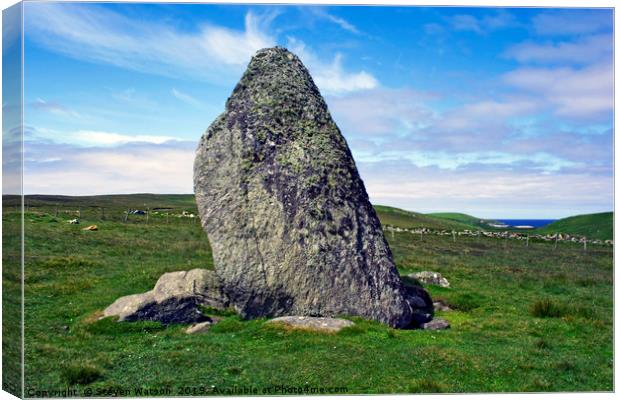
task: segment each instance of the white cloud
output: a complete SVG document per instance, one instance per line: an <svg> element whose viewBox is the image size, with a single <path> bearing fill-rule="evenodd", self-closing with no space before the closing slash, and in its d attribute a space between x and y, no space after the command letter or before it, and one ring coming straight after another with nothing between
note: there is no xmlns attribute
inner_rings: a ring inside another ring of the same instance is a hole
<svg viewBox="0 0 620 400"><path fill-rule="evenodd" d="M249 11L245 17L244 30L235 30L211 24L204 24L195 31L182 31L173 25L160 22L149 22L133 19L93 4L56 3L27 3L26 10L26 31L29 38L50 50L81 60L109 64L132 70L178 78L187 78L205 80L218 84L235 82L257 49L275 46L277 38L269 33L269 26L278 13L257 15ZM324 93L338 93L375 88L378 84L377 79L366 71L346 72L342 65L342 55L338 53L327 63L313 53L301 42L291 39L289 43L310 69L317 84ZM325 12L324 16L344 29L355 31L355 27L342 19Z"/></svg>
<svg viewBox="0 0 620 400"><path fill-rule="evenodd" d="M505 123L507 119L518 116L522 116L536 110L537 104L530 100L501 101L489 100L465 104L448 111L437 121L436 127L442 130L471 130L485 126L501 124Z"/></svg>
<svg viewBox="0 0 620 400"><path fill-rule="evenodd" d="M461 31L472 31L478 33L482 32L478 19L471 15L455 15L451 20L452 25L454 29Z"/></svg>
<svg viewBox="0 0 620 400"><path fill-rule="evenodd" d="M404 130L408 132L413 129L425 127L436 118L435 112L424 103L433 99L433 95L409 89L395 89L376 88L376 89L353 93L342 96L327 97L327 101L334 118L347 134L354 136L363 135L377 139L388 136L398 135Z"/></svg>
<svg viewBox="0 0 620 400"><path fill-rule="evenodd" d="M313 15L329 21L339 26L343 29L352 33L357 34L361 33L358 28L348 21L342 18L332 14L328 13L325 9L319 8L310 8Z"/></svg>
<svg viewBox="0 0 620 400"><path fill-rule="evenodd" d="M193 193L192 183L195 143L180 144L173 142L159 144L134 143L111 148L105 147L81 148L69 145L55 144L30 144L30 156L25 161L24 192L31 194L51 194L84 195L119 193Z"/></svg>
<svg viewBox="0 0 620 400"><path fill-rule="evenodd" d="M27 3L25 14L26 31L29 38L53 51L81 60L105 63L133 70L175 77L188 77L216 82L222 82L222 76L237 76L258 49L273 46L276 39L267 33L268 24L273 19L273 15L258 16L248 12L245 18L245 29L240 31L212 25L203 25L195 32L183 31L169 24L132 19L93 4L43 3Z"/></svg>
<svg viewBox="0 0 620 400"><path fill-rule="evenodd" d="M469 31L481 34L485 34L491 31L507 27L516 24L515 20L512 14L504 10L499 10L493 14L489 14L479 18L468 14L461 14L455 15L450 18L450 23L455 30L460 31Z"/></svg>
<svg viewBox="0 0 620 400"><path fill-rule="evenodd" d="M588 118L606 117L610 116L613 110L613 66L608 63L601 63L578 69L564 67L560 68L523 68L512 71L504 75L504 81L514 87L521 89L546 100L553 106L556 114L565 117Z"/></svg>
<svg viewBox="0 0 620 400"><path fill-rule="evenodd" d="M309 70L315 82L323 94L338 94L362 90L373 89L380 84L373 75L365 71L353 72L345 72L342 66L342 54L337 53L331 62L324 62L317 57L303 42L289 36L288 41L288 48L299 57Z"/></svg>
<svg viewBox="0 0 620 400"><path fill-rule="evenodd" d="M529 62L571 62L581 64L590 64L598 61L603 57L611 57L613 49L613 36L604 34L588 36L577 41L567 41L555 43L547 43L543 44L530 42L523 43L510 47L504 54L507 58L512 58L522 63Z"/></svg>
<svg viewBox="0 0 620 400"><path fill-rule="evenodd" d="M27 106L34 110L48 112L55 115L64 117L75 118L82 118L81 114L59 103L45 100L41 98L37 98L34 102L27 104Z"/></svg>
<svg viewBox="0 0 620 400"><path fill-rule="evenodd" d="M608 175L594 176L584 173L562 174L542 174L536 171L526 172L519 170L483 171L442 170L432 167L417 167L412 164L388 162L367 164L358 162L359 167L371 200L375 204L387 204L419 212L434 212L443 211L464 212L483 218L555 218L590 212L607 211L613 209L613 181Z"/></svg>
<svg viewBox="0 0 620 400"><path fill-rule="evenodd" d="M93 131L79 131L69 136L77 141L78 144L93 146L113 146L131 143L146 143L161 144L170 141L180 140L178 138L167 136L141 135L125 135L111 132Z"/></svg>
<svg viewBox="0 0 620 400"><path fill-rule="evenodd" d="M569 9L544 12L535 16L532 21L535 32L542 35L578 35L589 34L613 29L613 10L609 8L607 9L571 10Z"/></svg>
<svg viewBox="0 0 620 400"><path fill-rule="evenodd" d="M190 95L180 91L175 88L171 89L171 94L176 98L190 105L197 107L199 107L203 105L203 103L199 100Z"/></svg>

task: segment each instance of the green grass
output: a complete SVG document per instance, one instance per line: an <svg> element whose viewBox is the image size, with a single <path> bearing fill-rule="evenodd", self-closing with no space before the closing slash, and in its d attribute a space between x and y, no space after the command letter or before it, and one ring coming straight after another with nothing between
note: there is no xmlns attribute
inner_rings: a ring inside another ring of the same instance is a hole
<svg viewBox="0 0 620 400"><path fill-rule="evenodd" d="M611 247L589 245L587 253L577 244L559 243L555 252L552 244L531 241L527 249L522 242L463 237L419 236L403 233L387 236L401 274L424 270L440 271L451 283L451 288L427 287L434 298L443 300L456 310L437 314L451 323L451 329L444 331L417 331L395 330L380 324L355 318L356 325L332 336L305 331L288 331L265 325L264 320L244 321L229 312L220 312L222 320L205 334L187 335L180 324L167 327L152 322L118 323L110 319L98 320L101 310L121 296L150 290L163 272L213 267L210 246L197 221L178 219L168 222L154 217L148 225L138 216L125 223L111 213L104 221L96 211L85 215L81 225L66 224L67 216L53 217L54 206L42 203L25 215L26 270L25 337L26 389L65 389L68 385L80 389L173 387L173 393L198 394L205 390L250 386L262 389L276 385L345 388L350 393L518 392L523 391L609 391L613 389L613 268ZM3 214L4 231L15 231L19 215L8 206ZM550 316L531 311L546 300L562 309L561 314ZM415 218L385 210L384 218L410 223ZM176 199L163 197L148 203L158 206ZM81 231L82 226L97 223L99 231ZM11 253L5 252L3 262L10 261ZM118 200L118 212L127 205Z"/></svg>
<svg viewBox="0 0 620 400"><path fill-rule="evenodd" d="M391 207L379 205L375 205L374 207L382 224L403 228L427 228L433 230L454 230L458 231L469 230L475 230L479 228L466 222L452 220L436 216L429 214L422 214Z"/></svg>
<svg viewBox="0 0 620 400"><path fill-rule="evenodd" d="M554 234L558 232L585 236L589 239L609 240L613 239L613 212L605 212L603 213L581 215L565 218L554 222L546 226L536 230L537 233L546 234Z"/></svg>

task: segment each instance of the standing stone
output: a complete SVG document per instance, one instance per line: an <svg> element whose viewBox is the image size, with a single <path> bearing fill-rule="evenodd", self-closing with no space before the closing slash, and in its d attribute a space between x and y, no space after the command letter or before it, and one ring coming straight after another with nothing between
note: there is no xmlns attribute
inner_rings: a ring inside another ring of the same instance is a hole
<svg viewBox="0 0 620 400"><path fill-rule="evenodd" d="M379 221L371 204L346 142L332 119L325 102L307 70L296 56L285 49L276 47L262 50L255 55L227 102L225 112L214 121L200 140L194 164L194 188L202 225L208 235L213 251L215 267L228 301L245 318L292 315L325 316L351 315L379 321L394 327L409 327L420 302L427 306L427 301L411 295L402 285Z"/></svg>

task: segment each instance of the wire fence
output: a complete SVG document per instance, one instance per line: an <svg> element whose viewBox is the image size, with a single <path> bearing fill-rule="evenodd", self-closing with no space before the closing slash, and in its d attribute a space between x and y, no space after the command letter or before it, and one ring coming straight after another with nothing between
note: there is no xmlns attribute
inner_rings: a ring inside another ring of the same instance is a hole
<svg viewBox="0 0 620 400"><path fill-rule="evenodd" d="M58 221L74 224L83 224L96 223L100 221L113 221L128 224L156 225L171 224L201 224L196 208L164 206L158 207L144 206L146 207L111 205L57 204L35 204L26 201L24 208L25 215L45 215ZM552 234L542 234L511 231L457 230L441 230L423 227L405 228L385 224L384 228L385 234L394 240L395 234L405 234L412 235L412 240L434 237L447 237L454 243L463 238L484 238L501 240L506 247L509 242L520 241L525 248L534 243L548 243L555 251L559 244L570 244L574 247L579 246L586 252L589 247L613 249L613 240L590 239L582 235L572 235L559 232ZM4 212L21 212L21 204L3 204Z"/></svg>

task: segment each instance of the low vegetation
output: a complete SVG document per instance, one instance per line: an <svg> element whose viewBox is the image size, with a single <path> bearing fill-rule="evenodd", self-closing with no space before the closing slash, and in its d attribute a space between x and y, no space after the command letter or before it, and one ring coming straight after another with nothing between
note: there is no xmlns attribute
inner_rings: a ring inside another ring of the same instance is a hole
<svg viewBox="0 0 620 400"><path fill-rule="evenodd" d="M590 239L609 240L613 239L613 212L605 212L594 214L580 215L562 219L536 230L537 233L547 234L548 233L552 234L559 232L575 235L582 235Z"/></svg>
<svg viewBox="0 0 620 400"><path fill-rule="evenodd" d="M402 275L424 270L438 271L450 281L451 288L427 287L434 298L442 300L454 310L437 314L451 323L451 329L444 331L395 330L380 324L353 318L357 324L334 335L279 329L266 325L264 319L244 321L232 312L218 312L221 321L204 334L187 335L181 325L164 326L152 322L118 323L110 319L99 319L101 310L121 296L150 290L163 272L213 267L210 245L196 220L178 218L167 223L162 217L153 216L148 225L144 216L132 216L126 224L120 218L123 208L139 206L120 201L109 209L104 220L96 210L85 214L80 225L67 224L68 214L55 215L56 199L31 205L26 216L25 334L26 388L45 389L72 387L82 389L170 387L187 395L244 387L264 388L277 386L346 388L346 393L514 392L525 391L609 391L613 389L613 267L611 246L589 246L585 253L579 244L559 243L555 251L550 243L528 243L487 238L427 236L398 233L387 237ZM3 228L10 232L18 224L19 215L9 204L3 212ZM166 197L154 200L145 194L139 201L159 208ZM176 199L176 207L195 213L195 208ZM397 213L378 208L384 222ZM99 231L81 231L86 224L98 224ZM418 217L399 212L408 223ZM4 262L10 262L11 252L3 252Z"/></svg>

